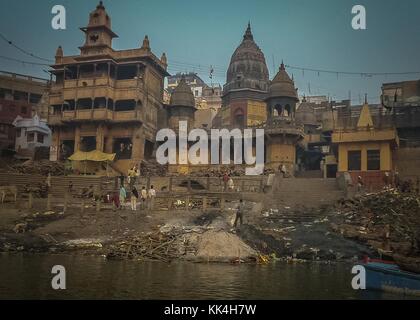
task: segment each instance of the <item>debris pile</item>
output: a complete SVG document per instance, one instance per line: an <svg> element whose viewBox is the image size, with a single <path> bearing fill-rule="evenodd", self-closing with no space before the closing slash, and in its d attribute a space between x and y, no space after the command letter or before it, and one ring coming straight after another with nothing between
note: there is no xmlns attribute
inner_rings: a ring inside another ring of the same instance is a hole
<svg viewBox="0 0 420 320"><path fill-rule="evenodd" d="M34 161L32 160L28 160L22 163L17 163L9 166L10 171L17 173L28 174L37 174L47 176L49 172L53 176L59 176L64 175L64 165L59 162L54 162L47 160Z"/></svg>
<svg viewBox="0 0 420 320"><path fill-rule="evenodd" d="M379 252L391 255L396 254L407 256L415 256L420 257L420 199L418 195L413 193L402 193L395 189L388 189L380 192L361 195L349 200L344 200L339 203L337 215L341 217L341 221L336 223L331 224L334 231L341 233L345 237L354 239L368 244Z"/></svg>
<svg viewBox="0 0 420 320"><path fill-rule="evenodd" d="M170 262L176 259L180 259L198 262L257 262L258 253L240 239L237 235L225 231L225 222L218 217L211 222L213 216L207 216L198 221L201 225L187 225L178 221L172 221L160 227L158 231L132 236L110 246L107 255L107 259L159 260L157 261Z"/></svg>

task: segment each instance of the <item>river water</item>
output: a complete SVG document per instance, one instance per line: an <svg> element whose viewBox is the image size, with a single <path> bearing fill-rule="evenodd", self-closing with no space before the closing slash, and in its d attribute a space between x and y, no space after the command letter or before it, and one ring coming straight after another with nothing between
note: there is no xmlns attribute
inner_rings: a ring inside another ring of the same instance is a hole
<svg viewBox="0 0 420 320"><path fill-rule="evenodd" d="M356 291L351 288L351 265L347 264L330 265L313 263L293 264L278 262L267 265L248 265L211 264L179 262L168 264L156 262L108 261L104 257L72 255L6 254L0 254L0 299L388 299L402 298L401 297L378 292ZM51 285L51 270L54 265L63 265L66 270L66 290L52 290Z"/></svg>

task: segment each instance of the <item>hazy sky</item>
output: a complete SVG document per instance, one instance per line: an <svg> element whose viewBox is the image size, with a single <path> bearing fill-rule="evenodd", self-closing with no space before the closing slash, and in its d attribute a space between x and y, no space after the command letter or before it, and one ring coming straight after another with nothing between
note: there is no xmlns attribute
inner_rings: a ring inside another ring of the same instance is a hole
<svg viewBox="0 0 420 320"><path fill-rule="evenodd" d="M112 28L119 36L114 42L114 49L126 49L140 46L144 35L148 33L152 50L158 57L166 51L169 64L169 73L195 71L210 85L208 70L212 64L215 70L214 82L224 84L226 70L233 52L241 40L247 23L250 19L255 40L265 55L271 78L283 58L287 65L320 69L361 72L393 72L420 71L420 0L387 1L383 0L227 0L199 1L177 0L105 0L104 4L112 20ZM89 12L93 10L99 1L93 0L0 0L0 32L21 47L39 56L53 59L57 46L62 44L65 55L77 54L84 39L79 27L86 26ZM420 78L420 74L370 77L318 74L313 72L288 69L289 74L293 74L299 93L309 95L328 94L335 99L347 99L350 90L355 105L366 91L371 102L379 102L381 83ZM46 66L32 66L0 58L0 70L48 77ZM367 13L367 30L356 31L351 28L351 8L357 4L365 5ZM58 31L51 28L51 8L56 4L64 5L67 11L67 29ZM16 50L0 39L0 55L17 59L41 62Z"/></svg>

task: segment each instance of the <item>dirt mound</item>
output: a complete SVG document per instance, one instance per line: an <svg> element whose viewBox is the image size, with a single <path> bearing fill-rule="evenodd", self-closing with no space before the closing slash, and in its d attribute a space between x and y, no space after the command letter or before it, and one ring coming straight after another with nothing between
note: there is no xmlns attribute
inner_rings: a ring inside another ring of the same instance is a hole
<svg viewBox="0 0 420 320"><path fill-rule="evenodd" d="M257 252L241 240L237 235L224 231L214 231L210 230L200 234L192 234L189 239L190 243L195 243L196 249L195 255L186 258L212 262L228 262L241 260L246 261L256 260Z"/></svg>

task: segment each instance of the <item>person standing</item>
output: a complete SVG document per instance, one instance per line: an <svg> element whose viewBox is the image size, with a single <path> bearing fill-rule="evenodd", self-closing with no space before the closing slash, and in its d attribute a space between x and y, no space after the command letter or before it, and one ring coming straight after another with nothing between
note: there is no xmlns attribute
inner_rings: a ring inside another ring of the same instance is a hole
<svg viewBox="0 0 420 320"><path fill-rule="evenodd" d="M153 210L154 206L155 199L156 195L156 190L155 190L153 185L151 185L150 189L148 191L148 206L149 210Z"/></svg>
<svg viewBox="0 0 420 320"><path fill-rule="evenodd" d="M147 195L147 191L145 187L146 186L143 186L141 192L141 208L144 209L146 208Z"/></svg>
<svg viewBox="0 0 420 320"><path fill-rule="evenodd" d="M226 171L223 176L224 190L225 191L227 191L227 187L229 179L229 176Z"/></svg>
<svg viewBox="0 0 420 320"><path fill-rule="evenodd" d="M119 198L120 208L121 210L123 205L124 205L126 197L127 196L126 191L123 185L122 187L121 185L119 193Z"/></svg>
<svg viewBox="0 0 420 320"><path fill-rule="evenodd" d="M234 191L234 182L232 178L230 177L229 177L228 181L227 185L228 183L228 189L230 192Z"/></svg>
<svg viewBox="0 0 420 320"><path fill-rule="evenodd" d="M138 192L135 186L134 185L131 191L131 209L132 211L136 211L137 204L137 200L139 196Z"/></svg>
<svg viewBox="0 0 420 320"><path fill-rule="evenodd" d="M45 181L46 185L47 192L48 194L51 187L51 175L49 171L46 179L46 183Z"/></svg>
<svg viewBox="0 0 420 320"><path fill-rule="evenodd" d="M238 220L240 220L240 225L244 224L243 223L243 217L245 206L245 202L244 204L243 199L240 199L239 202L236 213L236 215L234 223L234 227L236 228Z"/></svg>

